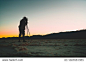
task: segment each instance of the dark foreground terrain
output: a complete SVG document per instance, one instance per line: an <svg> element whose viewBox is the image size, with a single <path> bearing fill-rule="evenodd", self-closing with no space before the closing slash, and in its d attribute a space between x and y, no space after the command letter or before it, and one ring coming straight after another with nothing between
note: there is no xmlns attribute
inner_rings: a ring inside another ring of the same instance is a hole
<svg viewBox="0 0 86 62"><path fill-rule="evenodd" d="M28 42L22 42L22 39L21 42L18 42L17 38L16 40L14 39L6 39L4 40L0 40L0 57L41 57L39 56L44 57L70 57L68 56L73 57L82 57L86 56L86 39L31 39L27 40L29 39L25 40Z"/></svg>

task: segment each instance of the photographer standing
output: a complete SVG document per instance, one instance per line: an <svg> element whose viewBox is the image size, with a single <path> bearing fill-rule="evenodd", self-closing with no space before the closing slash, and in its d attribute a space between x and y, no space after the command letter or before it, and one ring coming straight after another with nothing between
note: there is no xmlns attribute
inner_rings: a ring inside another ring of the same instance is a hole
<svg viewBox="0 0 86 62"><path fill-rule="evenodd" d="M25 34L25 26L27 26L28 21L29 20L25 17L24 16L22 20L20 20L19 31L19 41L20 43L20 38L22 34L23 36L23 42L26 42L24 38Z"/></svg>

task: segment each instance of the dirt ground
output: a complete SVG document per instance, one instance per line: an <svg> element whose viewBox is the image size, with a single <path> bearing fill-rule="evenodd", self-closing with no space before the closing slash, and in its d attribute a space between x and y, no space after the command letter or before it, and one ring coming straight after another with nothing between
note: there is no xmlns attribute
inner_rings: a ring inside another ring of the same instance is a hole
<svg viewBox="0 0 86 62"><path fill-rule="evenodd" d="M23 42L21 39L21 42L18 42L18 40L12 39L7 40L9 39L5 40L0 40L0 57L70 57L68 56L73 57L82 57L86 56L86 39L30 39L28 40L27 38L26 42Z"/></svg>

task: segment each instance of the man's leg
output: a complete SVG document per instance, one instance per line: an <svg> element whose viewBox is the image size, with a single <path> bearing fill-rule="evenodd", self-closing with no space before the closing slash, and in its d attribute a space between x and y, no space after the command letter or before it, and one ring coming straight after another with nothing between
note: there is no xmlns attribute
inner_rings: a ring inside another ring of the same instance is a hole
<svg viewBox="0 0 86 62"><path fill-rule="evenodd" d="M19 41L20 43L21 32L20 28L19 31Z"/></svg>
<svg viewBox="0 0 86 62"><path fill-rule="evenodd" d="M23 42L25 42L25 37L24 39L25 35L25 30L23 30Z"/></svg>
<svg viewBox="0 0 86 62"><path fill-rule="evenodd" d="M24 36L23 34L23 43L25 41Z"/></svg>
<svg viewBox="0 0 86 62"><path fill-rule="evenodd" d="M20 41L21 33L20 35L19 33L19 43Z"/></svg>

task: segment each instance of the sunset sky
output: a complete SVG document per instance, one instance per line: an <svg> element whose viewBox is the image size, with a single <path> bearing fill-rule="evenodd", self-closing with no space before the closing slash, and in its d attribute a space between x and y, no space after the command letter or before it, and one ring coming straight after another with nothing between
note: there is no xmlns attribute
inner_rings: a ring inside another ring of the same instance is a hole
<svg viewBox="0 0 86 62"><path fill-rule="evenodd" d="M71 31L75 30L86 29L86 0L0 0L0 38L5 37L9 37L18 36L19 33L18 28L19 23L21 19L25 16L27 17L29 22L28 21L29 30L31 35L36 35L38 34L43 35L51 33L55 33L67 31ZM25 34L27 34L26 32ZM27 30L26 31L27 33Z"/></svg>

